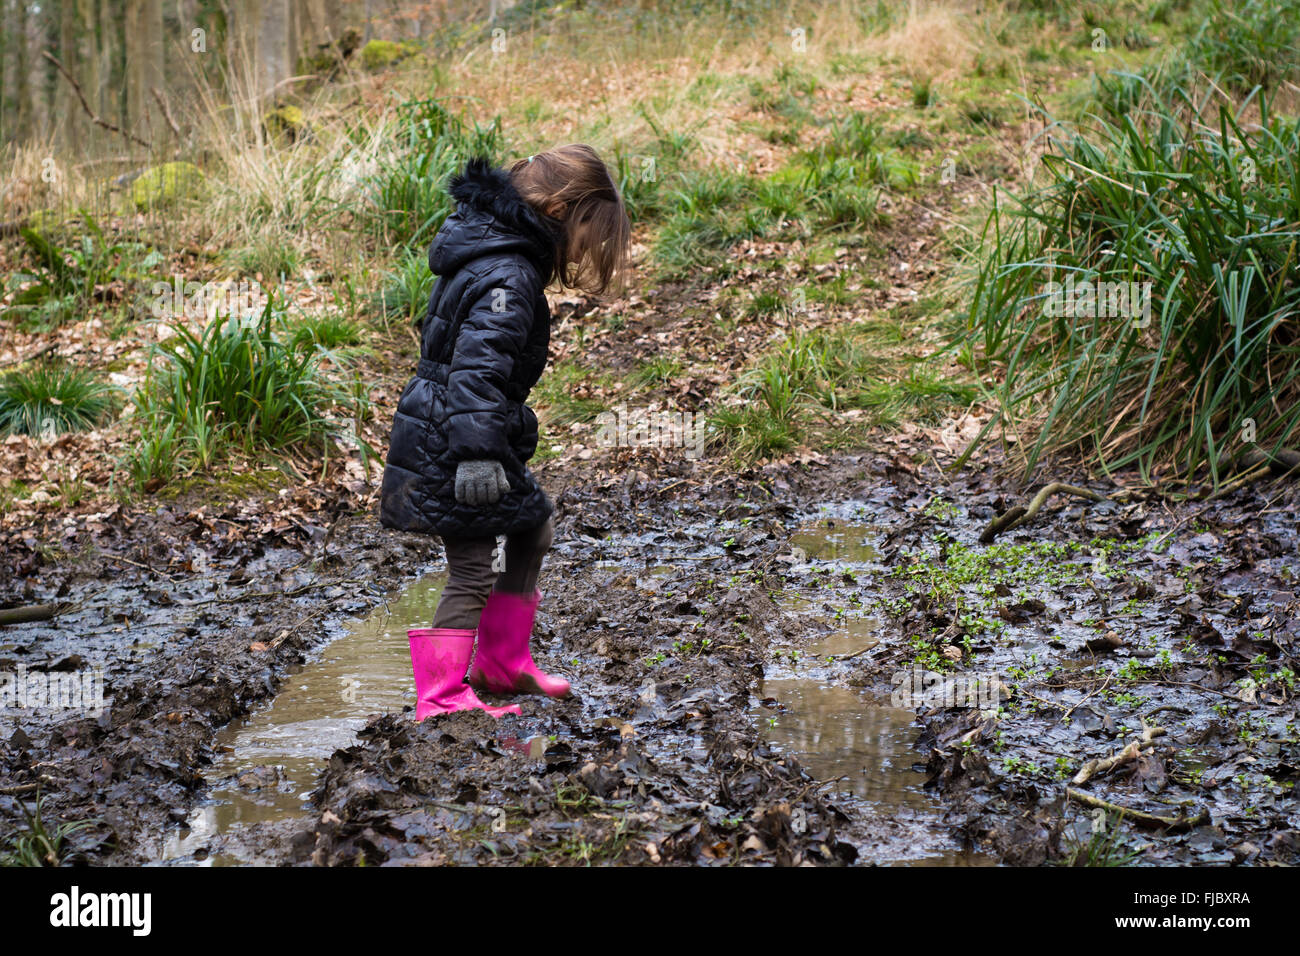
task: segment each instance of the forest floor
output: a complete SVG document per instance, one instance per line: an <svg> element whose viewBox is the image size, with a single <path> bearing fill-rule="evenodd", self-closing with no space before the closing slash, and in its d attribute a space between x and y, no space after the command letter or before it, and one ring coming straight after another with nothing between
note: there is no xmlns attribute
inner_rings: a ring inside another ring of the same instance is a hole
<svg viewBox="0 0 1300 956"><path fill-rule="evenodd" d="M109 705L98 719L44 720L33 710L0 743L7 827L40 790L44 819L97 821L69 838L69 858L107 862L270 862L979 863L1135 859L1145 862L1297 862L1300 832L1290 788L1298 765L1294 709L1276 663L1296 655L1294 489L1251 488L1212 502L1171 508L1140 493L1101 503L1054 498L1034 521L986 548L977 543L982 528L1013 499L991 468L951 476L887 449L709 480L670 460L611 470L546 468L559 519L535 641L539 663L573 680L573 699L524 698L522 718L459 714L414 725L409 706L373 706L394 688L373 681L378 645L363 647L352 711L372 714L354 743L311 753L306 787L250 752L227 755L235 740L218 732L230 719L275 711L277 694L310 682L355 619L399 608L386 623L399 673L405 628L425 622L401 614L400 592L441 567L431 540L381 530L360 499L249 502L220 511L171 508L97 516L79 533L77 554L34 575L29 597L69 605L55 620L6 628L0 664L50 672L103 669ZM279 728L307 743L337 716L344 695L331 671L298 723ZM1139 825L1081 802L1089 798L1167 820ZM931 678L913 701L889 699L919 666ZM1125 754L1112 771L1071 784L1088 762ZM995 696L966 707L963 683L978 677ZM216 825L232 796L261 811Z"/></svg>

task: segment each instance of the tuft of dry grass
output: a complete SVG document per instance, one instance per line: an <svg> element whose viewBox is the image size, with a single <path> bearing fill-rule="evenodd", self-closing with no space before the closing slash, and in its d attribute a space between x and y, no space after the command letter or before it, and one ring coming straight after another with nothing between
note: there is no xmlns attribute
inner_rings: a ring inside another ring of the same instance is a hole
<svg viewBox="0 0 1300 956"><path fill-rule="evenodd" d="M882 36L870 38L866 48L901 66L909 76L947 81L970 72L978 50L975 36L977 27L970 17L969 4L955 4L950 2L922 3L912 0L905 18Z"/></svg>

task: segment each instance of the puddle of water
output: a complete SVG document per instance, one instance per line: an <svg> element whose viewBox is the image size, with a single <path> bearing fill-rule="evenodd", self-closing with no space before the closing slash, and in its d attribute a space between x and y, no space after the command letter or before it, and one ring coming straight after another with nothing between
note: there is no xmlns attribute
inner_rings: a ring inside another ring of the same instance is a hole
<svg viewBox="0 0 1300 956"><path fill-rule="evenodd" d="M859 617L847 615L832 621L835 630L815 642L800 646L798 650L801 659L812 661L824 661L829 657L840 658L859 654L879 644L880 620L875 616ZM779 599L780 605L787 610L825 615L819 603L801 595L789 595Z"/></svg>
<svg viewBox="0 0 1300 956"><path fill-rule="evenodd" d="M760 694L778 700L781 708L759 707L756 712L764 722L765 735L785 752L794 753L811 774L821 780L843 777L832 789L849 792L868 801L929 811L935 807L933 801L919 788L925 777L911 766L920 756L911 745L917 734L913 712L871 703L853 687L828 685L810 678L780 678L763 680Z"/></svg>
<svg viewBox="0 0 1300 956"><path fill-rule="evenodd" d="M828 790L854 795L899 821L915 818L919 824L917 840L906 848L914 855L898 861L912 865L968 866L992 863L977 853L934 844L940 807L936 799L922 789L927 776L914 766L920 756L914 745L918 733L913 712L875 702L855 688L835 685L815 677L780 677L763 679L759 696L779 702L774 707L759 703L751 709L766 738L782 752L794 755L812 776L822 781L834 781Z"/></svg>
<svg viewBox="0 0 1300 956"><path fill-rule="evenodd" d="M825 593L787 594L781 602L787 609L831 623L835 630L817 640L790 648L799 652L798 658L777 659L760 686L760 701L750 711L767 739L783 752L793 754L817 780L835 781L829 789L857 797L898 821L917 822L917 838L904 862L915 865L965 866L991 863L985 856L942 845L939 801L923 790L926 774L913 766L921 757L914 744L919 733L913 711L896 708L844 683L846 665L835 660L866 651L879 643L880 619L870 616L833 617L827 610ZM809 560L867 563L877 562L877 527L823 518L800 528L791 538L791 546L803 550Z"/></svg>
<svg viewBox="0 0 1300 956"><path fill-rule="evenodd" d="M809 560L834 561L861 564L873 563L879 560L879 552L874 544L880 533L876 526L826 519L822 519L802 526L790 536L790 547L801 549Z"/></svg>
<svg viewBox="0 0 1300 956"><path fill-rule="evenodd" d="M879 644L878 634L880 627L879 619L872 617L850 618L841 622L840 628L809 648L807 653L823 659L829 656L839 657L858 654Z"/></svg>
<svg viewBox="0 0 1300 956"><path fill-rule="evenodd" d="M303 813L305 802L325 761L337 749L350 746L370 715L398 711L415 700L406 629L429 625L446 577L441 572L418 579L392 602L381 606L363 620L350 624L346 633L326 646L321 658L290 678L270 705L228 725L218 736L218 758L204 776L214 784L209 803L195 811L186 830L170 836L164 849L164 859L188 858L219 835L229 835L242 827L291 819ZM245 862L220 853L203 861L220 865Z"/></svg>

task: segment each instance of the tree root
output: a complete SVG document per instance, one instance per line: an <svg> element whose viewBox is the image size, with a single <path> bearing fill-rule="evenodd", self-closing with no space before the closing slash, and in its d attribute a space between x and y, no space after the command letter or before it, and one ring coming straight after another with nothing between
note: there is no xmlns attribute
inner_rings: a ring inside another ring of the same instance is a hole
<svg viewBox="0 0 1300 956"><path fill-rule="evenodd" d="M993 520L980 535L979 541L983 544L992 543L998 535L1011 530L1033 519L1049 498L1056 493L1069 494L1096 502L1106 500L1104 497L1088 489L1078 487L1059 482L1051 482L1038 491L1027 507L1015 506Z"/></svg>
<svg viewBox="0 0 1300 956"><path fill-rule="evenodd" d="M1252 470L1265 464L1274 475L1281 476L1292 473L1300 467L1300 451L1284 448L1271 453L1256 447L1240 455L1234 463L1239 470L1246 471Z"/></svg>
<svg viewBox="0 0 1300 956"><path fill-rule="evenodd" d="M1073 800L1087 806L1115 813L1122 819L1126 818L1137 825L1149 829L1162 829L1170 833L1184 832L1199 826L1210 825L1211 816L1208 810L1203 808L1192 817L1187 817L1185 808L1180 808L1178 816L1174 817L1161 816L1131 809L1067 787L1065 792L1068 799Z"/></svg>
<svg viewBox="0 0 1300 956"><path fill-rule="evenodd" d="M48 620L53 618L64 610L66 606L59 604L37 604L4 609L0 609L0 626Z"/></svg>
<svg viewBox="0 0 1300 956"><path fill-rule="evenodd" d="M1284 448L1274 452L1268 452L1256 447L1240 455L1228 464L1240 473L1213 492L1200 496L1208 500L1214 500L1225 496L1246 485L1270 475L1279 480L1295 477L1300 471L1300 451Z"/></svg>

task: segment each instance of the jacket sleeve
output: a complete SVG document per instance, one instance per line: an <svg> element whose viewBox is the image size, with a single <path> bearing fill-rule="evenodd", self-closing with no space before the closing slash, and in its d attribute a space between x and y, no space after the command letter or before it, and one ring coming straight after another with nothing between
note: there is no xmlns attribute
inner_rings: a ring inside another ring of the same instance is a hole
<svg viewBox="0 0 1300 956"><path fill-rule="evenodd" d="M533 307L538 282L529 270L519 265L494 269L470 288L476 290L474 301L459 328L449 374L447 398L447 434L451 457L458 461L481 459L506 460L513 454L508 440L506 387L515 364L525 348L534 318Z"/></svg>

